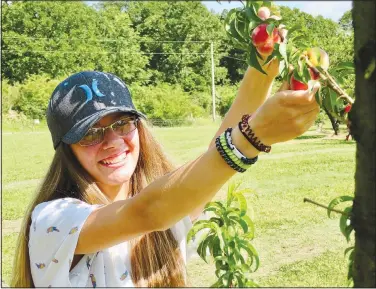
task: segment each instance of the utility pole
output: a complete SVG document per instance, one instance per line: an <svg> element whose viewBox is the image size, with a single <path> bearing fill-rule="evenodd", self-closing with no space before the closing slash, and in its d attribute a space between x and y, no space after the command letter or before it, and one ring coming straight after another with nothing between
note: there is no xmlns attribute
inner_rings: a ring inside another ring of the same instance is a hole
<svg viewBox="0 0 376 289"><path fill-rule="evenodd" d="M212 85L212 101L213 121L214 123L216 118L215 107L216 109L215 100L215 80L214 67L215 69L214 60L214 51L213 42L211 42L211 67Z"/></svg>

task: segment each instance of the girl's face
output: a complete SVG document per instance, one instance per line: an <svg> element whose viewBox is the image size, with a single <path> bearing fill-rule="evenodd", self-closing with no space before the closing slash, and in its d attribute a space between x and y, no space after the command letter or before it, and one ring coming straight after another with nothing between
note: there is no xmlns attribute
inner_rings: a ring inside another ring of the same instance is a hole
<svg viewBox="0 0 376 289"><path fill-rule="evenodd" d="M124 136L117 135L111 128L107 128L104 133L103 141L97 144L89 146L82 146L78 143L71 145L72 150L80 163L93 178L97 183L109 186L118 186L130 180L131 177L135 169L139 155L139 135L137 129ZM123 113L114 113L104 117L92 127L105 127L112 124L125 116Z"/></svg>

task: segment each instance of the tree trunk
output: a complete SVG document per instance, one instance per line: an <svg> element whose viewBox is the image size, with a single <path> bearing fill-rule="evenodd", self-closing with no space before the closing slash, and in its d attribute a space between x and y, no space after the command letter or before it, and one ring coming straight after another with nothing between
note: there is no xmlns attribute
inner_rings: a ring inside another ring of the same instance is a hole
<svg viewBox="0 0 376 289"><path fill-rule="evenodd" d="M355 232L355 240L354 261L352 269L352 273L354 281L354 287L376 287L375 269L376 249L375 239L376 235L375 209L376 205L376 186L375 182L376 172L376 161L375 157L376 139L376 121L375 117L376 111L376 95L375 90L376 70L367 78L366 70L370 71L370 65L373 61L373 67L376 61L375 14L376 8L375 1L353 1L353 12L352 12L354 31L354 49L356 72L355 90L356 98L353 109L350 113L351 129L353 135L356 142L356 162L355 185L355 196L353 206L353 215L352 222Z"/></svg>
<svg viewBox="0 0 376 289"><path fill-rule="evenodd" d="M323 107L325 112L329 118L335 135L338 135L339 131L339 123L329 112L325 107Z"/></svg>

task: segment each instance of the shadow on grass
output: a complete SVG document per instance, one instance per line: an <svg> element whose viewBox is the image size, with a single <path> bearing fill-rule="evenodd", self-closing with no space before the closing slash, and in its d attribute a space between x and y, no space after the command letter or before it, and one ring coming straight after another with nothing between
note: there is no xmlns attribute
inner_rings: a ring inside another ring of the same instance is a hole
<svg viewBox="0 0 376 289"><path fill-rule="evenodd" d="M314 146L321 146L319 145L326 146L329 144L332 145L349 145L354 146L356 145L356 141L352 140L346 141L347 140L335 139L325 138L318 142L315 142ZM299 145L312 146L312 144L308 143L302 143Z"/></svg>
<svg viewBox="0 0 376 289"><path fill-rule="evenodd" d="M297 140L311 139L315 139L322 138L326 137L326 135L304 135L294 138Z"/></svg>

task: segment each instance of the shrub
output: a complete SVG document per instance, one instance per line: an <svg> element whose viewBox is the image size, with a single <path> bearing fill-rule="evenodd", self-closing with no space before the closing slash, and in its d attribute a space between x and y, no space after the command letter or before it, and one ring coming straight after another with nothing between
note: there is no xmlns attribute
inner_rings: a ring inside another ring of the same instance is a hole
<svg viewBox="0 0 376 289"><path fill-rule="evenodd" d="M14 85L15 86L9 84L8 80L2 80L1 84L2 86L1 93L2 113L3 116L7 115L13 108L15 103L17 100L19 96L19 86L18 84Z"/></svg>
<svg viewBox="0 0 376 289"><path fill-rule="evenodd" d="M49 77L45 75L32 75L20 86L19 90L20 94L14 106L15 110L23 113L30 118L37 119L44 119L48 102L54 89L60 82L60 80L54 79L49 79Z"/></svg>
<svg viewBox="0 0 376 289"><path fill-rule="evenodd" d="M141 111L146 114L150 120L157 125L166 126L186 124L186 122L195 117L199 117L205 114L205 110L194 102L190 94L183 91L181 87L177 85L170 85L166 83L162 83L155 86L149 86L131 85L130 89L135 106Z"/></svg>
<svg viewBox="0 0 376 289"><path fill-rule="evenodd" d="M223 118L231 106L236 96L238 90L238 86L217 86L216 89L216 110Z"/></svg>

